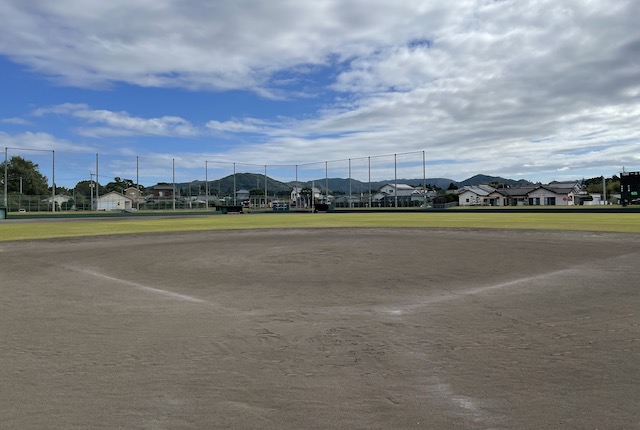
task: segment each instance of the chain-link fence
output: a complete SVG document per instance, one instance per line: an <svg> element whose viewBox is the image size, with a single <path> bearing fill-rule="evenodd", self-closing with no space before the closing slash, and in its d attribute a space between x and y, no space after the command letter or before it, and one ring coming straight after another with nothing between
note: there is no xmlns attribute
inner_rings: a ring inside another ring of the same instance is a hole
<svg viewBox="0 0 640 430"><path fill-rule="evenodd" d="M6 206L10 212L17 211L165 210L181 209L198 210L224 205L240 205L254 209L267 209L282 205L299 209L311 209L320 203L337 208L416 207L425 206L433 196L432 186L426 181L427 161L424 151L292 164L254 164L217 159L188 158L163 155L106 155L34 149L5 148L5 161L1 172L3 183L1 206ZM16 158L30 161L41 174L45 189L35 187L38 178L16 165Z"/></svg>

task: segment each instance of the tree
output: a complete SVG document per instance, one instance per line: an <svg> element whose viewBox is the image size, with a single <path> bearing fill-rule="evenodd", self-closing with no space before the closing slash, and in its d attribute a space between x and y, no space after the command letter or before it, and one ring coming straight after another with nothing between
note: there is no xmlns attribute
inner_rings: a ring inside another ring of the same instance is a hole
<svg viewBox="0 0 640 430"><path fill-rule="evenodd" d="M129 179L122 179L119 177L114 177L114 181L110 182L104 186L105 192L106 193L114 191L121 193L126 189L135 186L134 182Z"/></svg>
<svg viewBox="0 0 640 430"><path fill-rule="evenodd" d="M493 182L489 182L491 183L487 184L495 189L509 188L503 183L501 183L496 181L495 181Z"/></svg>
<svg viewBox="0 0 640 430"><path fill-rule="evenodd" d="M48 179L40 173L38 165L19 156L12 156L7 165L7 174L8 178L4 178L7 182L7 191L10 193L17 193L21 191L23 194L32 195L45 195L49 194ZM5 164L0 164L2 173L4 173Z"/></svg>
<svg viewBox="0 0 640 430"><path fill-rule="evenodd" d="M457 190L458 188L457 184L456 186L453 182L451 182L447 189L448 190Z"/></svg>
<svg viewBox="0 0 640 430"><path fill-rule="evenodd" d="M92 193L92 187L94 196L95 194L95 182L88 180L84 180L77 183L74 188L75 190L76 196L81 195L87 198L87 199L91 197Z"/></svg>
<svg viewBox="0 0 640 430"><path fill-rule="evenodd" d="M591 178L584 180L583 178L583 184L586 188L587 192L594 194L602 193L602 184L603 176L599 177ZM607 195L620 192L620 178L615 175L610 178L606 178L605 181Z"/></svg>

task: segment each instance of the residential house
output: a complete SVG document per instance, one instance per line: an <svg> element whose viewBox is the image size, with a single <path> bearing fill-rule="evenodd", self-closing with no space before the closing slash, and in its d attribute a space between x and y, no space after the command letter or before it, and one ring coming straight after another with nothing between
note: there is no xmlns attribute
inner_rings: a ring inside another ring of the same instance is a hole
<svg viewBox="0 0 640 430"><path fill-rule="evenodd" d="M490 205L499 197L496 196L490 197L490 194L494 193L496 189L487 185L478 185L476 186L466 186L456 191L458 195L459 205L462 206L467 206Z"/></svg>
<svg viewBox="0 0 640 430"><path fill-rule="evenodd" d="M142 193L138 188L134 187L129 187L129 188L124 189L123 194L131 199L134 205L138 205L142 203L144 203L145 199L142 195Z"/></svg>
<svg viewBox="0 0 640 430"><path fill-rule="evenodd" d="M235 196L236 200L236 204L240 204L241 202L248 201L250 198L250 191L245 189L241 189L236 191Z"/></svg>
<svg viewBox="0 0 640 430"><path fill-rule="evenodd" d="M488 185L466 186L457 191L459 200L459 206L465 206L480 205L487 206L519 206L523 205L536 206L552 206L579 205L591 198L579 183L571 182L558 182L549 184L514 188L504 188L496 189Z"/></svg>
<svg viewBox="0 0 640 430"><path fill-rule="evenodd" d="M563 199L561 200L568 205L582 205L586 201L590 200L591 198L589 194L585 189L583 185L578 182L571 181L569 182L555 182L542 186L551 191Z"/></svg>
<svg viewBox="0 0 640 430"><path fill-rule="evenodd" d="M306 208L312 206L309 195L303 194L302 190L306 188L310 189L312 188L312 193L316 201L322 201L324 198L322 191L316 187L306 187L301 185L295 185L291 191L290 200L297 207Z"/></svg>
<svg viewBox="0 0 640 430"><path fill-rule="evenodd" d="M335 202L335 206L338 207L349 208L362 206L362 201L360 195L344 195L336 197Z"/></svg>
<svg viewBox="0 0 640 430"><path fill-rule="evenodd" d="M173 199L174 195L174 186L171 184L159 184L151 187L151 192L154 200L162 200Z"/></svg>
<svg viewBox="0 0 640 430"><path fill-rule="evenodd" d="M411 206L412 199L412 195L415 190L415 188L407 184L394 184L389 183L380 188L380 190L372 198L373 202L380 206L397 206L407 206Z"/></svg>
<svg viewBox="0 0 640 430"><path fill-rule="evenodd" d="M390 196L406 197L410 197L413 192L416 191L414 187L407 184L387 184L380 188L380 192Z"/></svg>
<svg viewBox="0 0 640 430"><path fill-rule="evenodd" d="M533 186L531 187L501 188L497 189L488 196L490 204L496 206L519 206L528 205L528 194L537 188Z"/></svg>
<svg viewBox="0 0 640 430"><path fill-rule="evenodd" d="M416 187L411 194L411 202L421 205L425 203L430 201L437 196L437 192L434 190L425 189L422 187Z"/></svg>

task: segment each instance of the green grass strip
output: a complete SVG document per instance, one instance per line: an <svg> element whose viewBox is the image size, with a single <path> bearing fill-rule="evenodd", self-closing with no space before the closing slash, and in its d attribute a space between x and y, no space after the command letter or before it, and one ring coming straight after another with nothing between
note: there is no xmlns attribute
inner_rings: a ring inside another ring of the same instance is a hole
<svg viewBox="0 0 640 430"><path fill-rule="evenodd" d="M0 241L7 241L124 234L247 229L337 228L449 228L550 230L640 233L640 213L611 213L462 213L448 212L446 213L382 213L274 214L215 215L209 216L164 218L136 218L74 220L65 222L32 221L23 223L4 222L0 219Z"/></svg>

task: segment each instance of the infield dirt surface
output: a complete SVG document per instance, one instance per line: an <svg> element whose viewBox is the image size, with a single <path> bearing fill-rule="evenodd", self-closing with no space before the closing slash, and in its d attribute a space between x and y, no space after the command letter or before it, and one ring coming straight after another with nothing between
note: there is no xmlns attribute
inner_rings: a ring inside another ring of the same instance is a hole
<svg viewBox="0 0 640 430"><path fill-rule="evenodd" d="M640 428L640 364L640 236L607 233L428 229L316 229L302 230L220 231L0 243L0 428L7 429L621 429Z"/></svg>

